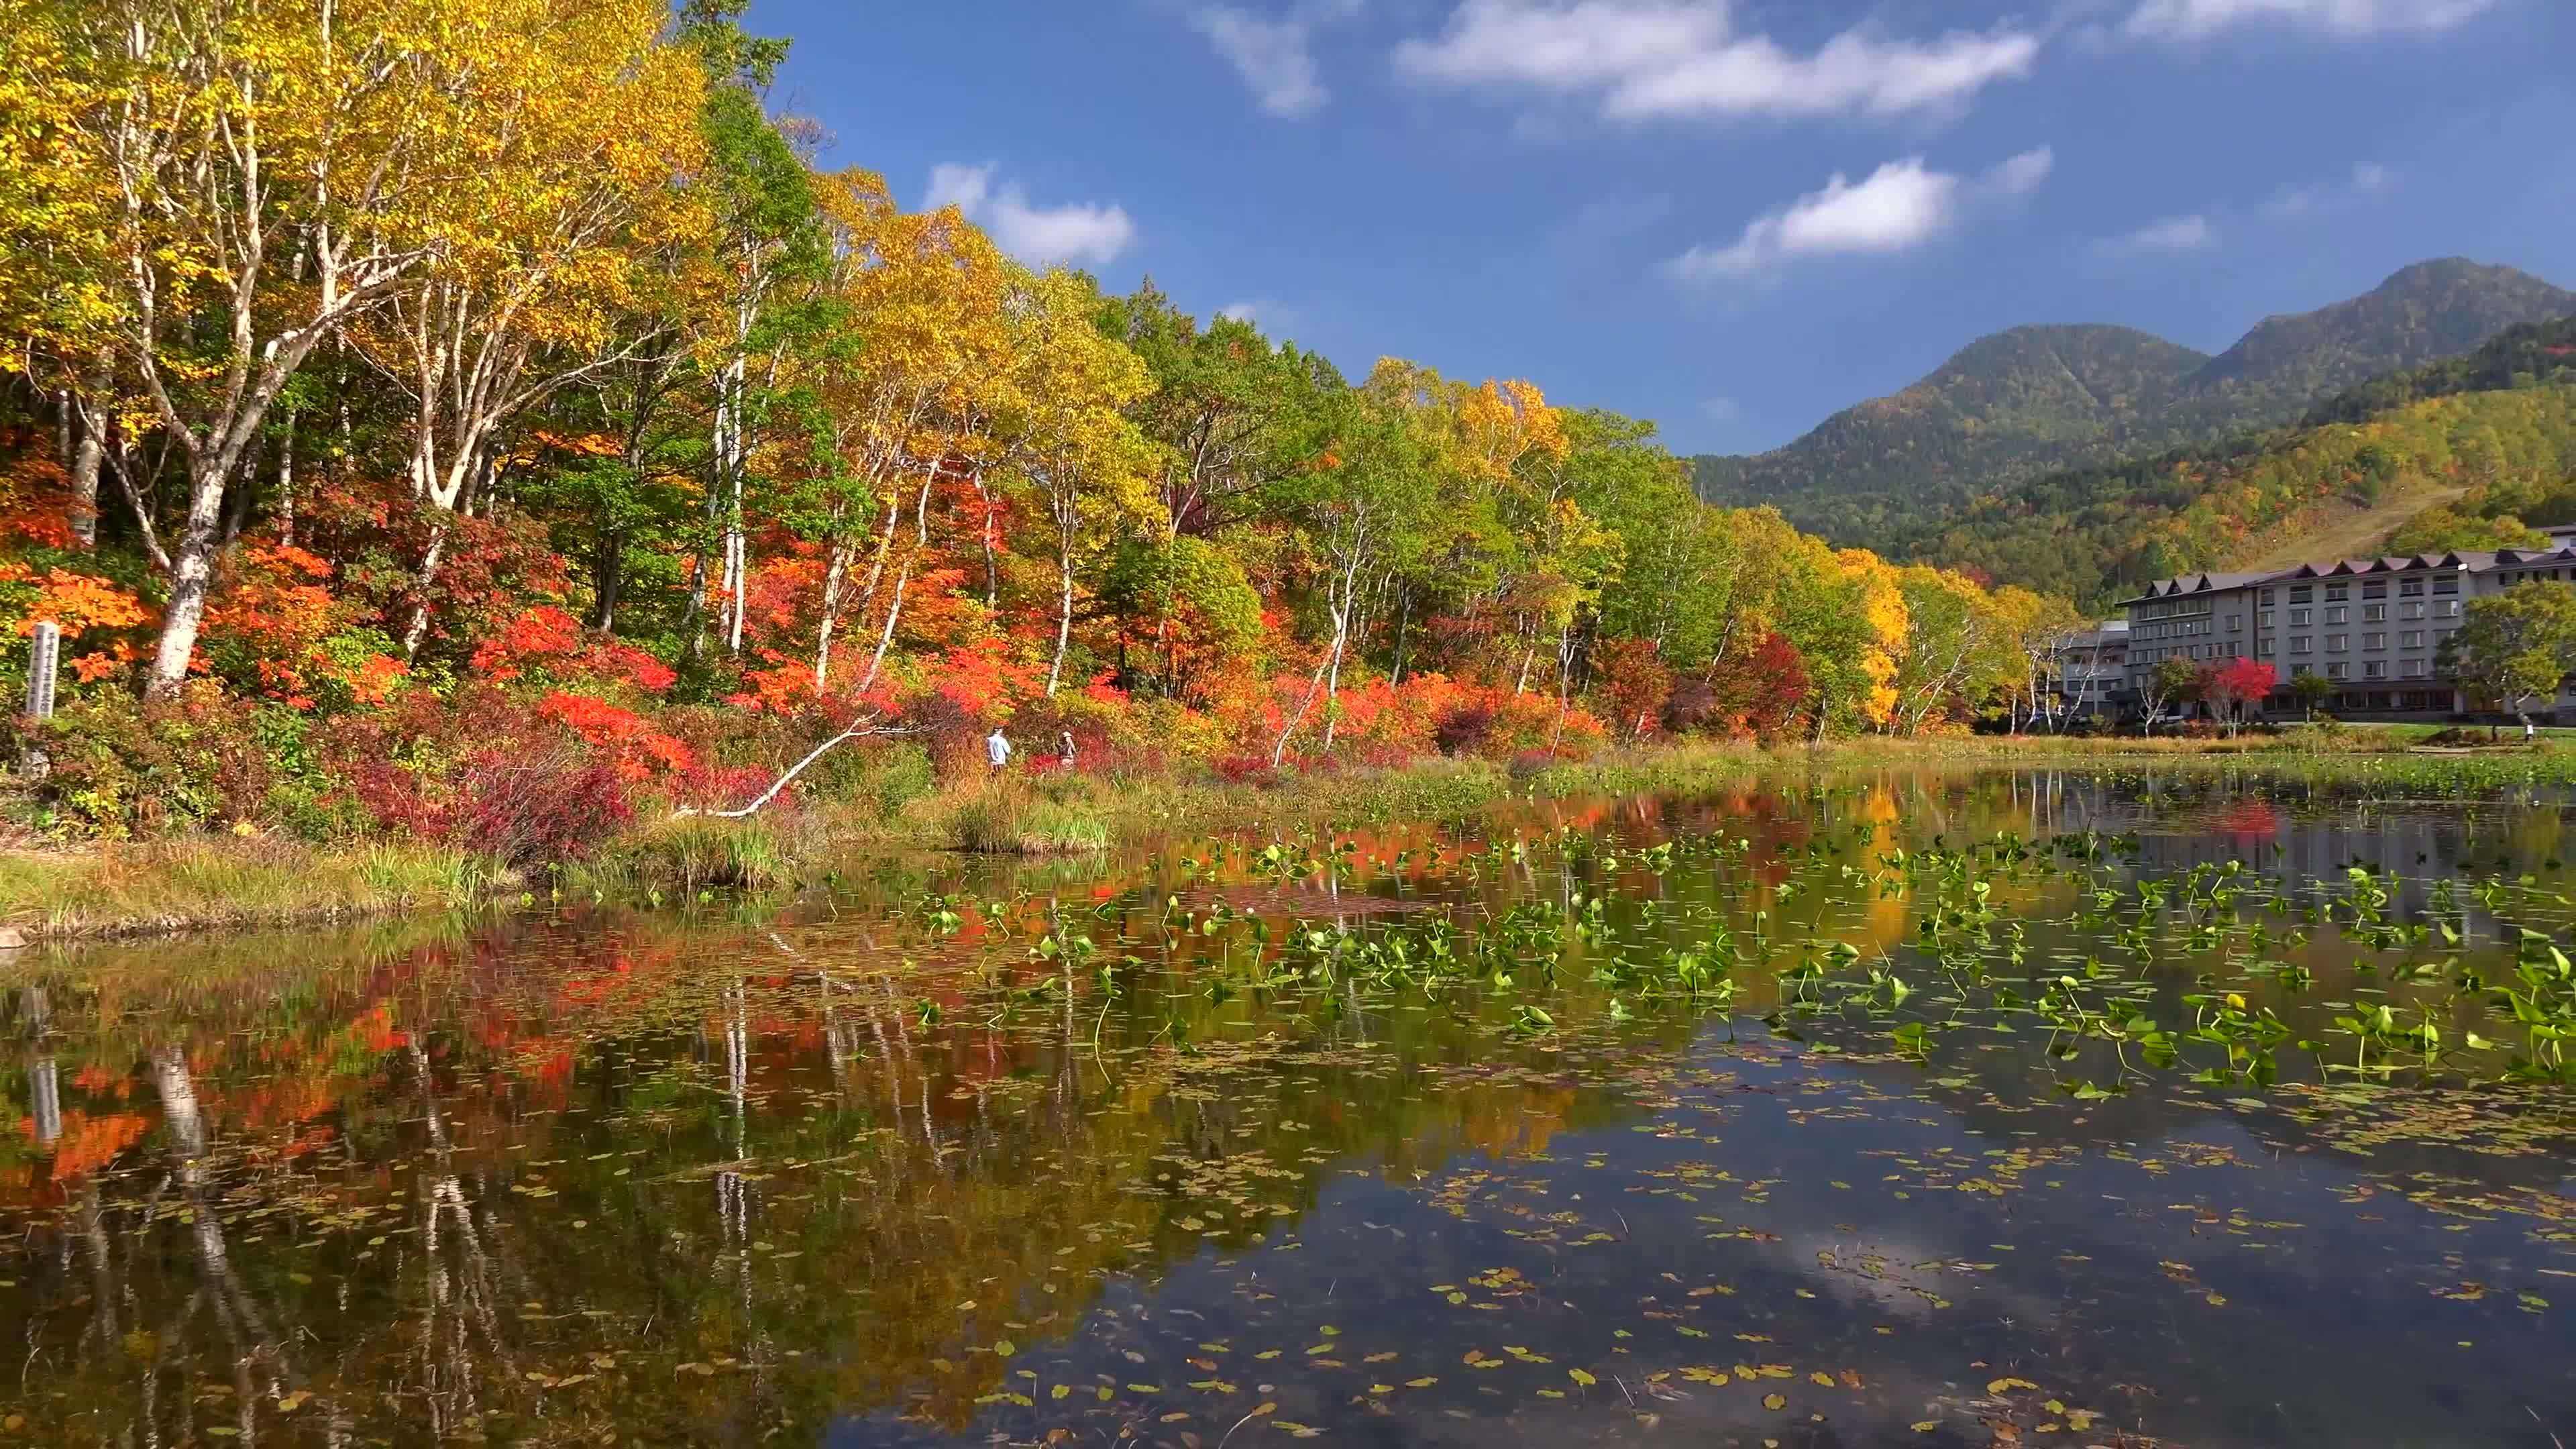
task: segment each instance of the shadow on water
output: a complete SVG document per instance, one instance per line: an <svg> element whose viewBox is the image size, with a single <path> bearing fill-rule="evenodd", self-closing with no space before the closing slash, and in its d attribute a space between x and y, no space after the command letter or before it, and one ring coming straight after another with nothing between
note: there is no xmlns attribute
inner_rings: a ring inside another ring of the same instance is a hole
<svg viewBox="0 0 2576 1449"><path fill-rule="evenodd" d="M437 923L53 952L7 980L8 1145L0 1151L0 1325L25 1361L0 1403L0 1441L94 1444L1138 1442L1204 1448L1309 1436L1351 1443L2551 1444L2576 1436L2576 1229L2567 1184L2576 1102L2539 1067L2549 1030L2498 1005L2570 937L2561 804L2331 807L2245 781L1992 772L1801 775L1715 797L1529 804L1485 822L1208 841L1032 869L940 858L891 863L825 897L651 914L573 908L469 928Z"/></svg>

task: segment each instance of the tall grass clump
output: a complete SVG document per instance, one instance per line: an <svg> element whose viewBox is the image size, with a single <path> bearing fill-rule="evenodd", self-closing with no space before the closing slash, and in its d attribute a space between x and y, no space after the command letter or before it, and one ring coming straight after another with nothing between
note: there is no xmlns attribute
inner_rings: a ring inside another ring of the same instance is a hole
<svg viewBox="0 0 2576 1449"><path fill-rule="evenodd" d="M1100 801L1095 784L1074 778L1033 782L1024 776L982 780L948 811L945 842L955 849L972 853L1037 855L1106 849L1122 832L1112 824L1111 805ZM1140 808L1148 797L1131 789L1119 797Z"/></svg>
<svg viewBox="0 0 2576 1449"><path fill-rule="evenodd" d="M475 903L499 883L486 858L432 843L384 843L353 850L325 850L274 837L200 836L147 844L111 844L63 854L13 853L0 857L0 921L39 935L127 935L194 927L287 924L406 911L454 909Z"/></svg>
<svg viewBox="0 0 2576 1449"><path fill-rule="evenodd" d="M666 819L621 837L600 857L598 873L640 887L693 893L703 889L758 889L789 880L797 873L791 859L796 852L774 820L760 815L741 819L693 814Z"/></svg>

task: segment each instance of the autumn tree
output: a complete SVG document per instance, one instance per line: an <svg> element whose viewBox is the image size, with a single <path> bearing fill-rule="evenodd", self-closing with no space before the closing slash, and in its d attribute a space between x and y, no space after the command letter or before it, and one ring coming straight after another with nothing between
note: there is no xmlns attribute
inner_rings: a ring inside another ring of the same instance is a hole
<svg viewBox="0 0 2576 1449"><path fill-rule="evenodd" d="M1153 449L1122 410L1150 390L1150 377L1136 356L1100 332L1095 324L1096 294L1087 278L1056 270L1023 282L1005 311L1013 323L1016 407L1005 423L1016 470L1028 486L1048 524L1058 583L1052 647L1044 691L1052 697L1062 683L1075 614L1077 566L1106 558L1127 530L1159 519Z"/></svg>
<svg viewBox="0 0 2576 1449"><path fill-rule="evenodd" d="M2576 585L2534 579L2493 595L2469 600L2462 626L2441 642L2438 668L2455 676L2472 696L2511 713L2528 728L2534 708L2556 700L2563 680L2576 670Z"/></svg>
<svg viewBox="0 0 2576 1449"><path fill-rule="evenodd" d="M1991 603L1999 623L2005 668L2015 676L2006 691L2007 725L2017 731L2025 720L2054 730L2062 698L2058 686L2060 658L2068 642L2088 628L2087 622L2067 600L2008 585L1993 592Z"/></svg>
<svg viewBox="0 0 2576 1449"><path fill-rule="evenodd" d="M2311 671L2303 671L2294 675L2289 683L2288 691L2292 699L2300 706L2304 720L2313 721L2316 710L2337 692L2334 682L2322 675Z"/></svg>
<svg viewBox="0 0 2576 1449"><path fill-rule="evenodd" d="M1328 635L1310 684L1273 745L1272 762L1277 765L1320 697L1328 702L1324 743L1329 749L1335 726L1333 712L1364 585L1381 569L1398 566L1421 551L1437 498L1434 443L1422 415L1434 402L1415 387L1418 371L1391 358L1381 363L1367 385L1335 400L1328 447L1308 472L1277 486L1283 512L1298 521L1320 585Z"/></svg>
<svg viewBox="0 0 2576 1449"><path fill-rule="evenodd" d="M2141 679L2140 690L2144 727L2151 734L2164 719L2177 715L2198 699L2201 683L2198 671L2190 660L2172 656L2159 662Z"/></svg>
<svg viewBox="0 0 2576 1449"><path fill-rule="evenodd" d="M351 326L359 352L410 401L406 475L414 503L438 516L470 511L491 480L508 424L551 395L660 344L655 332L618 327L644 288L667 283L652 267L707 227L704 201L681 188L680 177L701 171L707 151L698 129L704 74L688 53L659 43L664 7L652 0L482 0L505 12L481 63L500 83L485 82L480 99L494 117L458 137L459 173L445 200L454 217L373 313ZM436 579L452 530L440 516L416 571L425 587ZM426 594L402 631L405 654L417 654L431 623ZM579 26L582 43L565 45L560 25Z"/></svg>
<svg viewBox="0 0 2576 1449"><path fill-rule="evenodd" d="M2241 726L2243 713L2269 697L2278 679L2275 666L2241 657L2221 661L2207 661L2198 669L2197 694L2226 725L2232 736Z"/></svg>

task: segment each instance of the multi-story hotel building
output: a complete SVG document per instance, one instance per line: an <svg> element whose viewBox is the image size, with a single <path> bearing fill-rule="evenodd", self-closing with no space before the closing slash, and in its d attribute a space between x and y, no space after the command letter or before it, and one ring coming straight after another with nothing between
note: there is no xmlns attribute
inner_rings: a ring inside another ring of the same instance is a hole
<svg viewBox="0 0 2576 1449"><path fill-rule="evenodd" d="M2442 717L2470 707L2439 663L2442 641L2461 626L2465 602L2534 579L2576 582L2576 526L2551 529L2548 548L2335 560L2267 572L2205 573L2162 580L2123 604L2128 617L2127 690L2134 700L2148 675L2169 657L2197 662L2246 658L2274 665L2283 686L2300 674L2320 674L2337 687L2325 708L2344 716ZM2565 692L2556 705L2576 710L2576 692Z"/></svg>

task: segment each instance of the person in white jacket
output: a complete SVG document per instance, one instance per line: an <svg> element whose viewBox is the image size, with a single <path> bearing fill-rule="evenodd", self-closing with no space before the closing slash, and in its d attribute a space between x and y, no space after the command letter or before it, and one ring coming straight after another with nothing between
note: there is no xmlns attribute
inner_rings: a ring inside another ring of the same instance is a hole
<svg viewBox="0 0 2576 1449"><path fill-rule="evenodd" d="M984 740L990 767L996 773L1006 770L1014 748L999 726Z"/></svg>

